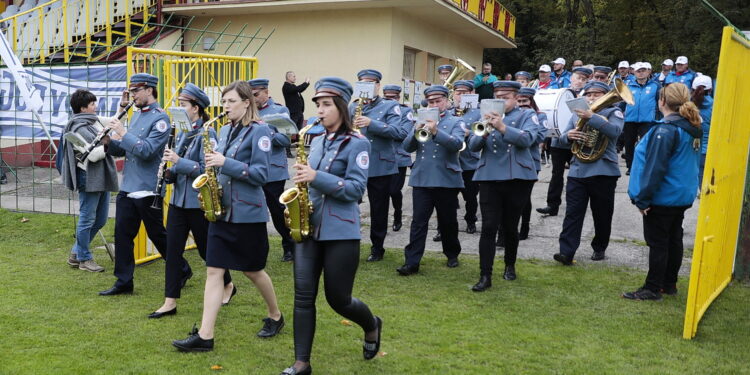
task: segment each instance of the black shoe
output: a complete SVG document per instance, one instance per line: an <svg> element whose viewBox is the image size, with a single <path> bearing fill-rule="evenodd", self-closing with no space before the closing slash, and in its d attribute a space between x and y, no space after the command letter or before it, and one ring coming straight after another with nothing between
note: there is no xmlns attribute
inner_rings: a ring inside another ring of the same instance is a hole
<svg viewBox="0 0 750 375"><path fill-rule="evenodd" d="M363 348L363 356L365 360L370 360L374 358L378 353L380 348L382 328L382 318L375 316L377 326L378 330L377 341L373 342L368 341L364 339Z"/></svg>
<svg viewBox="0 0 750 375"><path fill-rule="evenodd" d="M132 294L133 292L133 286L127 287L122 287L114 286L109 289L104 291L99 292L99 295L103 296L107 296L123 294Z"/></svg>
<svg viewBox="0 0 750 375"><path fill-rule="evenodd" d="M593 261L600 261L605 259L605 252L603 251L594 251L590 259Z"/></svg>
<svg viewBox="0 0 750 375"><path fill-rule="evenodd" d="M475 223L467 223L466 233L471 234L477 233L476 232L476 227Z"/></svg>
<svg viewBox="0 0 750 375"><path fill-rule="evenodd" d="M677 288L675 284L671 284L673 285L667 285L663 288L660 291L661 294L666 295L673 296L678 294L678 292Z"/></svg>
<svg viewBox="0 0 750 375"><path fill-rule="evenodd" d="M649 300L658 301L662 299L662 297L660 293L649 290L644 288L641 288L633 292L627 292L622 294L623 298L634 300Z"/></svg>
<svg viewBox="0 0 750 375"><path fill-rule="evenodd" d="M455 258L449 258L447 261L446 266L449 268L455 268L459 266L459 262L457 258L457 257Z"/></svg>
<svg viewBox="0 0 750 375"><path fill-rule="evenodd" d="M537 208L536 211L541 214L548 216L556 216L558 213L558 208L556 207L554 208L548 206L541 208Z"/></svg>
<svg viewBox="0 0 750 375"><path fill-rule="evenodd" d="M371 253L368 257L366 261L369 262L373 262L382 261L383 259L384 254Z"/></svg>
<svg viewBox="0 0 750 375"><path fill-rule="evenodd" d="M5 184L9 183L8 182L7 176L3 176L1 177L0 178L0 185Z"/></svg>
<svg viewBox="0 0 750 375"><path fill-rule="evenodd" d="M265 338L269 338L274 336L280 333L281 329L283 328L285 324L284 319L282 314L280 318L277 322L269 317L263 318L264 324L263 328L257 333L257 337Z"/></svg>
<svg viewBox="0 0 750 375"><path fill-rule="evenodd" d="M222 307L223 306L229 305L233 297L234 297L238 290L237 291L236 285L233 285L233 289L227 302L226 303L222 303Z"/></svg>
<svg viewBox="0 0 750 375"><path fill-rule="evenodd" d="M282 262L290 262L294 260L293 252L289 251L285 251L281 259Z"/></svg>
<svg viewBox="0 0 750 375"><path fill-rule="evenodd" d="M194 325L192 330L187 338L182 340L175 340L171 343L179 350L185 352L207 352L213 350L214 343L214 339L208 339L206 340L201 338L198 333L198 330Z"/></svg>
<svg viewBox="0 0 750 375"><path fill-rule="evenodd" d="M505 267L505 271L504 272L503 277L505 280L512 281L516 279L517 278L514 265L510 265Z"/></svg>
<svg viewBox="0 0 750 375"><path fill-rule="evenodd" d="M441 242L442 240L441 233L438 231L436 235L434 236L432 240L435 242Z"/></svg>
<svg viewBox="0 0 750 375"><path fill-rule="evenodd" d="M181 279L180 286L181 289L184 288L187 282L193 275L193 273L191 269L189 269L187 274Z"/></svg>
<svg viewBox="0 0 750 375"><path fill-rule="evenodd" d="M556 253L553 257L555 261L556 260L564 265L569 266L573 265L572 259L571 259L567 256L560 253Z"/></svg>
<svg viewBox="0 0 750 375"><path fill-rule="evenodd" d="M629 176L630 174L630 170L628 169L625 174Z"/></svg>
<svg viewBox="0 0 750 375"><path fill-rule="evenodd" d="M154 319L158 319L164 316L175 315L176 315L177 311L176 307L168 311L162 312L155 311L148 315L148 318Z"/></svg>
<svg viewBox="0 0 750 375"><path fill-rule="evenodd" d="M472 291L479 292L484 291L492 286L491 277L492 276L486 275L481 275L479 281L472 287Z"/></svg>
<svg viewBox="0 0 750 375"><path fill-rule="evenodd" d="M394 218L392 228L394 232L395 232L399 231L402 227L402 215L401 211L398 211L394 212Z"/></svg>
<svg viewBox="0 0 750 375"><path fill-rule="evenodd" d="M527 222L528 223L523 223L521 224L521 228L519 232L519 240L524 240L528 239L529 232L530 228L529 227L529 223Z"/></svg>
<svg viewBox="0 0 750 375"><path fill-rule="evenodd" d="M310 375L312 374L312 370L311 365L308 364L306 368L302 370L298 370L291 366L280 373L280 375Z"/></svg>
<svg viewBox="0 0 750 375"><path fill-rule="evenodd" d="M398 268L397 267L397 272L402 276L407 276L412 275L418 273L419 269L419 266L413 266L405 264Z"/></svg>

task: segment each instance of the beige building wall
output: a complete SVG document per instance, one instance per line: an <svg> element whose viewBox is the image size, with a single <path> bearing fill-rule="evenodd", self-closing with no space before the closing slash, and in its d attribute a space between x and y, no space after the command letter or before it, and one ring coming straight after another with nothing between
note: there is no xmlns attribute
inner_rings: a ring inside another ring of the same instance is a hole
<svg viewBox="0 0 750 375"><path fill-rule="evenodd" d="M483 47L468 40L453 36L449 31L411 18L394 8L377 8L362 10L319 11L288 13L271 13L236 16L214 17L211 29L219 31L231 20L227 33L239 33L244 23L250 24L242 34L251 36L258 27L263 27L259 35L263 36L276 29L256 57L260 60L258 77L268 78L270 82L270 94L278 102L284 103L281 89L286 71L294 71L297 76L297 84L304 82L305 77L310 77L311 85L303 94L305 101L305 117L315 116L314 105L310 100L316 80L324 76L339 76L352 82L356 81L356 73L363 68L375 68L383 73L383 84L399 84L402 78L404 51L405 46L422 51L417 58L416 79L426 80L427 53L441 57L438 64L448 62L445 58L457 56L476 66L481 64ZM202 29L210 18L195 18L191 27ZM185 45L191 46L200 33L188 32L185 37ZM259 44L252 44L245 53L253 53ZM197 46L194 51L212 53ZM226 41L231 38L225 37L220 41ZM218 51L225 50L219 45Z"/></svg>

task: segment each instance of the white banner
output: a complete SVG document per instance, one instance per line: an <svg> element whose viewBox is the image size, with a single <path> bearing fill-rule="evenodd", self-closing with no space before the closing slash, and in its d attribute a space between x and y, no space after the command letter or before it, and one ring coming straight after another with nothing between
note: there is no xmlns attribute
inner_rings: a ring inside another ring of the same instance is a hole
<svg viewBox="0 0 750 375"><path fill-rule="evenodd" d="M122 64L75 66L64 65L49 67L37 67L25 69L28 79L39 94L42 104L39 114L54 138L58 137L66 125L70 114L70 95L79 88L90 90L98 99L98 116L114 116L117 111L122 92L126 87L126 64ZM10 69L4 68L0 70L0 126L2 138L10 138L19 137L24 138L39 137L46 138L44 131L36 124L32 113L29 109Z"/></svg>

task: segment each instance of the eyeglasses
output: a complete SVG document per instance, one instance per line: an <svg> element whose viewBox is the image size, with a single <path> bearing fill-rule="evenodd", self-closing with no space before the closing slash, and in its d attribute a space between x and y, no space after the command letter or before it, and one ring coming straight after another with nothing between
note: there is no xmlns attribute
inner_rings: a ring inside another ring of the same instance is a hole
<svg viewBox="0 0 750 375"><path fill-rule="evenodd" d="M599 80L603 79L607 79L609 77L606 75L594 75L593 78L595 79L599 79Z"/></svg>
<svg viewBox="0 0 750 375"><path fill-rule="evenodd" d="M145 88L141 87L137 87L129 90L129 93L132 95L134 95Z"/></svg>

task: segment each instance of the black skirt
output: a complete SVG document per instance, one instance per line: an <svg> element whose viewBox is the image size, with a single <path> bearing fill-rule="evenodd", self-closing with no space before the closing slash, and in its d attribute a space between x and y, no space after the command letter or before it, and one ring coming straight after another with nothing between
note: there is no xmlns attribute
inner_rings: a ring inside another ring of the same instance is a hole
<svg viewBox="0 0 750 375"><path fill-rule="evenodd" d="M266 223L229 223L218 220L209 224L207 245L206 266L241 271L259 271L265 269L269 248Z"/></svg>

